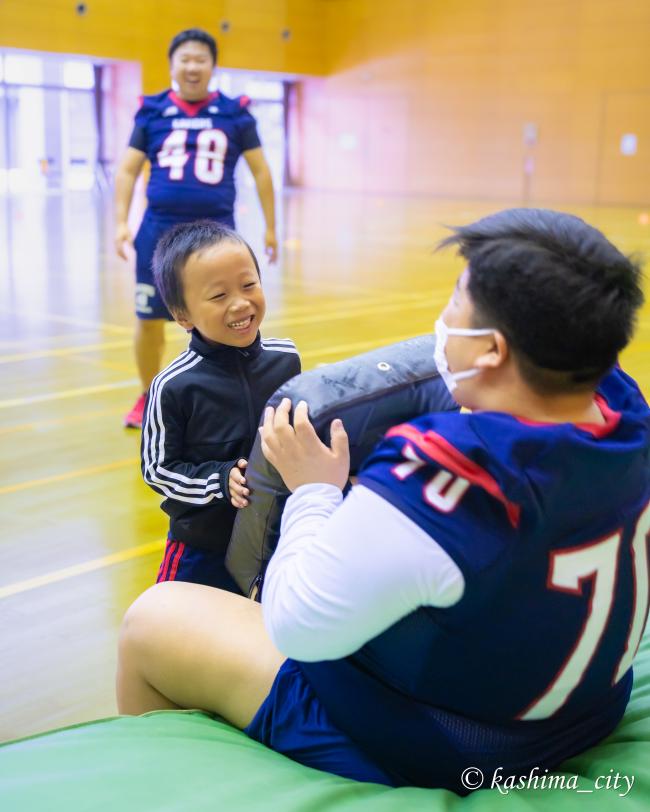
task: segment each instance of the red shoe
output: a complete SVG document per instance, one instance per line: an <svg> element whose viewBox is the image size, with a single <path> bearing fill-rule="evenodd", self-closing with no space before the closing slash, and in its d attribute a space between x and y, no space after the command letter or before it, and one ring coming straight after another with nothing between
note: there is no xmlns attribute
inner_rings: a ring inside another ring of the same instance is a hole
<svg viewBox="0 0 650 812"><path fill-rule="evenodd" d="M146 395L144 394L139 396L131 410L127 413L124 419L124 426L128 428L141 429L142 427L143 415Z"/></svg>

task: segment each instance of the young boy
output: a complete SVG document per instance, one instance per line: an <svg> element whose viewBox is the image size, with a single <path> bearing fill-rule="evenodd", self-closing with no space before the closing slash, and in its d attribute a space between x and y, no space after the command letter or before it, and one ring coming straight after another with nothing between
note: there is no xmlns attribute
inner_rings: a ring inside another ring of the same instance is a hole
<svg viewBox="0 0 650 812"><path fill-rule="evenodd" d="M192 334L189 348L155 378L147 399L141 449L144 481L167 499L161 505L170 518L169 537L157 581L179 580L216 586L240 593L225 569L224 558L237 508L246 507L248 492L243 474L264 405L276 389L300 371L300 360L294 343L287 339L260 339L259 328L266 310L257 260L247 243L231 229L213 221L205 220L173 226L159 241L153 260L155 281L162 298L177 322Z"/></svg>

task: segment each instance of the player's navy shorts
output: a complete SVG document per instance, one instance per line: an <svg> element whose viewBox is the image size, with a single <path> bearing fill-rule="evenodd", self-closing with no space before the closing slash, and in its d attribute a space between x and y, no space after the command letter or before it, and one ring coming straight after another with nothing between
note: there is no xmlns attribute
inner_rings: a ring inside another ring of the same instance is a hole
<svg viewBox="0 0 650 812"><path fill-rule="evenodd" d="M244 731L250 737L298 762L310 767L363 782L372 782L394 786L392 779L354 744L352 740L332 724L325 709L295 662L289 658L282 665L267 696L250 724Z"/></svg>
<svg viewBox="0 0 650 812"><path fill-rule="evenodd" d="M527 775L535 766L542 775L545 768L551 769L598 742L612 731L622 716L631 689L632 673L622 679L611 704L596 714L588 714L568 728L540 734L550 724L547 719L535 722L532 730L482 723L433 707L423 715L416 712L394 734L392 742L401 742L409 764L406 770L387 771L335 726L304 673L295 661L286 660L277 675L269 694L244 732L252 738L302 764L353 779L393 786L432 786L450 789L460 795L467 795L471 788L463 783L463 775L468 768L481 770L485 776L491 776L499 766L503 775Z"/></svg>
<svg viewBox="0 0 650 812"><path fill-rule="evenodd" d="M135 311L138 318L143 319L163 319L172 320L172 316L167 309L155 286L153 277L152 260L156 245L161 236L170 228L178 223L191 222L201 218L197 215L178 216L155 212L148 208L145 212L143 219L134 241L134 246L136 254L136 274ZM232 217L218 217L218 221L234 230L234 221Z"/></svg>
<svg viewBox="0 0 650 812"><path fill-rule="evenodd" d="M168 538L163 559L158 572L157 583L164 581L182 581L206 585L226 590L241 595L242 593L226 569L224 554L200 549Z"/></svg>

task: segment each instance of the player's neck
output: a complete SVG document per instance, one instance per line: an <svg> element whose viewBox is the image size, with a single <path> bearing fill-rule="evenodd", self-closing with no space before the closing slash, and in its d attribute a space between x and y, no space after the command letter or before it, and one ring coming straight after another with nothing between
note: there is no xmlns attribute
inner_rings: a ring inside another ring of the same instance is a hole
<svg viewBox="0 0 650 812"><path fill-rule="evenodd" d="M593 395L589 395L585 398L575 399L555 399L538 404L534 407L521 412L513 412L518 416L532 421L550 423L567 423L604 425L606 420L594 400Z"/></svg>
<svg viewBox="0 0 650 812"><path fill-rule="evenodd" d="M181 100L194 105L206 101L209 97L211 93L207 92L199 97L198 98L191 94L192 95L191 99L180 91L176 91L176 94Z"/></svg>
<svg viewBox="0 0 650 812"><path fill-rule="evenodd" d="M494 397L485 399L494 401L491 405L482 404L480 409L502 411L533 422L550 423L571 423L605 425L605 418L595 402L593 392L582 392L573 394L551 395L538 394L522 383L494 393Z"/></svg>

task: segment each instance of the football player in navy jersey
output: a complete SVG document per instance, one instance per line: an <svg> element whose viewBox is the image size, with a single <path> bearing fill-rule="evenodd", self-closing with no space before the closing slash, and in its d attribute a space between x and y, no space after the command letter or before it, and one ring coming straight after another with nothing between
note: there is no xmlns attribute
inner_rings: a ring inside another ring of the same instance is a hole
<svg viewBox="0 0 650 812"><path fill-rule="evenodd" d="M274 196L271 174L261 146L254 119L247 108L250 101L245 97L231 99L218 92L210 93L208 88L217 60L217 46L213 37L201 29L188 29L177 34L171 42L168 53L174 89L143 98L127 150L117 170L115 185L116 215L116 249L119 256L127 260L126 244L134 245L136 255L136 281L135 304L136 314L135 355L143 391L124 421L126 427L141 428L145 394L154 376L160 371L164 342L164 325L171 317L154 285L151 264L154 250L159 237L174 224L209 217L234 229L235 165L242 154L254 177L266 224L264 240L267 255L272 263L277 259ZM147 210L134 241L128 225L128 215L135 183L147 159L151 165L147 192Z"/></svg>
<svg viewBox="0 0 650 812"><path fill-rule="evenodd" d="M459 229L445 242L456 245L468 264L436 325L436 355L441 375L466 413L432 413L391 428L361 468L357 483L343 499L349 461L347 437L340 421L332 422L330 448L321 443L309 422L306 403L296 404L292 426L288 400L265 413L261 446L292 492L284 509L280 542L266 572L261 606L220 592L172 583L148 590L129 611L123 628L117 698L123 712L138 713L164 707L201 707L224 717L252 737L304 764L363 781L448 788L462 794L477 785L463 784L463 773L520 777L553 768L607 736L622 718L633 683L632 665L646 622L649 600L650 484L650 410L636 383L617 366L618 355L630 341L642 297L639 266L578 217L546 210L513 208Z"/></svg>

